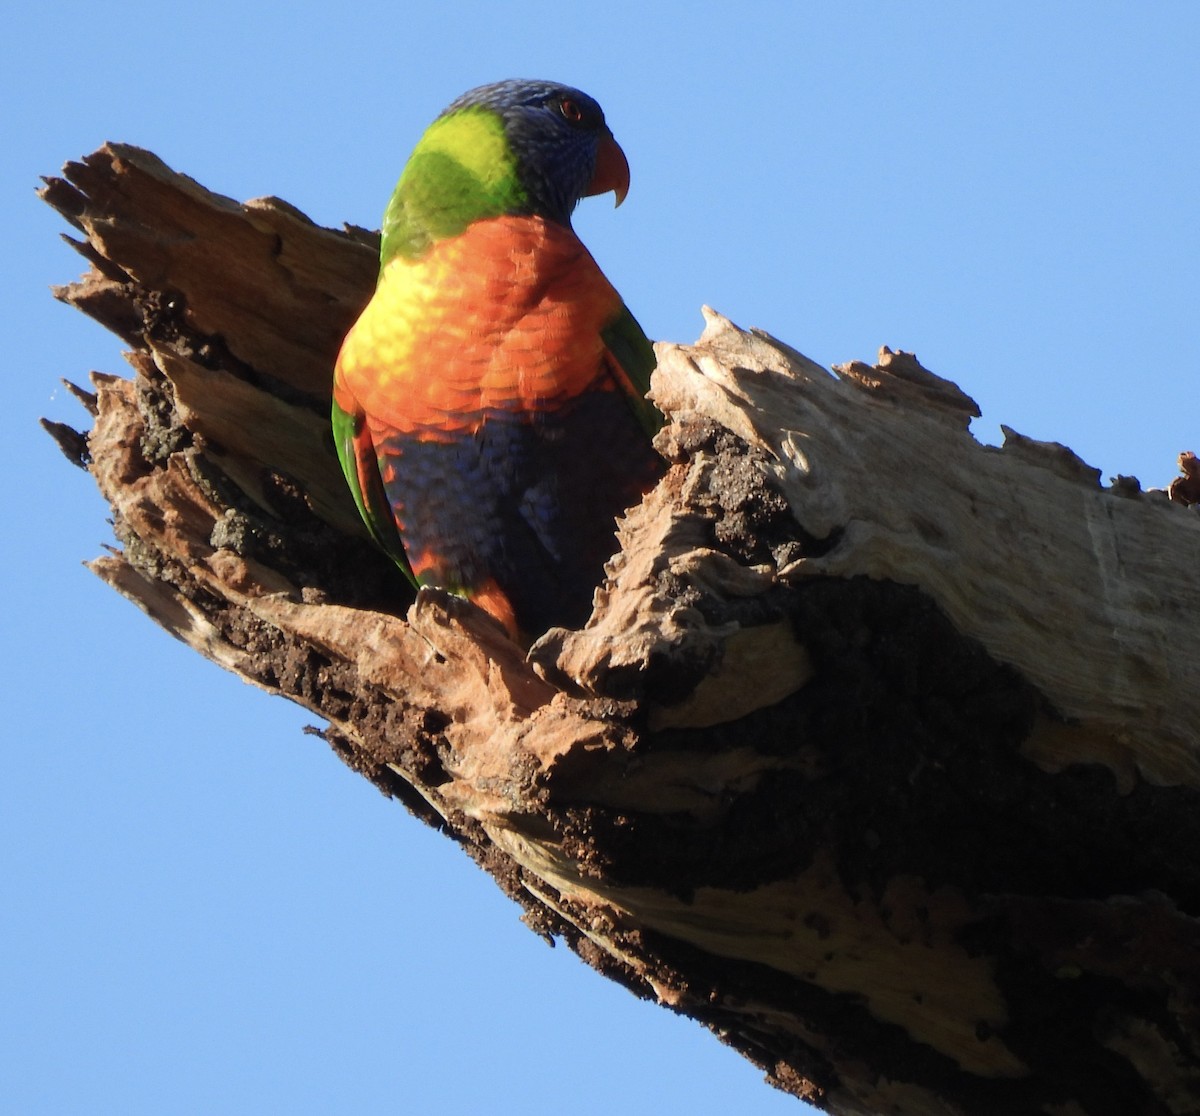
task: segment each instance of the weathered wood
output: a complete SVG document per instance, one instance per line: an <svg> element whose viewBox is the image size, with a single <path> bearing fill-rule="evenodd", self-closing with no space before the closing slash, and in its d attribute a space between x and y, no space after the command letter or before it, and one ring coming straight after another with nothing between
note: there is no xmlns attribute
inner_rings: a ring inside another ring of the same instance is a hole
<svg viewBox="0 0 1200 1116"><path fill-rule="evenodd" d="M562 938L601 972L700 1021L764 1068L773 1084L839 1113L1187 1113L1200 1109L1200 706L1190 640L1200 616L1200 528L1187 461L1173 501L1121 477L1108 488L1068 450L1009 434L1003 449L980 446L966 430L973 402L904 353L826 371L765 335L743 332L713 313L697 345L660 345L653 397L670 420L658 443L672 468L620 527L620 547L583 630L549 632L526 654L479 610L435 590L413 596L367 540L340 478L326 424L332 358L375 279L373 236L322 229L274 198L237 205L172 172L147 152L111 144L49 181L44 195L81 231L91 273L58 294L116 330L132 347L133 380L94 375L90 435L51 425L68 456L90 469L110 503L122 548L91 568L201 655L326 717L329 741L346 761L458 841L522 904L533 929Z"/></svg>

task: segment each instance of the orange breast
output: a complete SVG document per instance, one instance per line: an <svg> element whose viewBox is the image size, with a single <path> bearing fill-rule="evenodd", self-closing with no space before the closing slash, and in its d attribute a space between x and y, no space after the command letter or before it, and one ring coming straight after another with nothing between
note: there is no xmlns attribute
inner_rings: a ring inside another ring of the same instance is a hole
<svg viewBox="0 0 1200 1116"><path fill-rule="evenodd" d="M370 419L401 433L420 432L427 437L475 429L482 414L496 410L551 410L590 387L613 387L606 371L601 330L619 310L620 298L572 231L535 217L504 217L475 223L459 236L437 244L420 260L392 259L384 270L377 291L341 347L335 379L335 393L346 410L354 410L354 400Z"/></svg>

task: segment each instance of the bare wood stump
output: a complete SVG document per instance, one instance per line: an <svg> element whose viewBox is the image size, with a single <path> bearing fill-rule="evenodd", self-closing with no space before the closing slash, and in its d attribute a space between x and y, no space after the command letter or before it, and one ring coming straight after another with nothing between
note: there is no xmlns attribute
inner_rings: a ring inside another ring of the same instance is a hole
<svg viewBox="0 0 1200 1116"><path fill-rule="evenodd" d="M826 372L784 345L713 315L696 346L660 344L653 396L670 421L657 444L672 465L662 483L621 523L620 545L585 629L549 632L526 654L477 609L439 592L412 593L367 539L339 474L326 419L333 356L375 281L375 235L322 229L276 198L239 204L210 193L142 150L110 144L46 182L45 198L81 231L90 273L58 294L113 329L131 346L132 379L94 374L93 392L75 391L96 418L88 435L47 423L67 454L90 470L111 504L121 550L91 563L97 574L208 659L325 717L328 741L345 761L461 844L523 906L532 929L562 939L602 973L701 1022L766 1070L771 1083L837 1113L1155 1114L1200 1112L1200 689L1192 640L1200 614L1200 517L1194 508L1194 457L1170 499L1120 477L1110 487L1066 449L1009 434L1003 449L980 446L966 430L975 404L903 353Z"/></svg>

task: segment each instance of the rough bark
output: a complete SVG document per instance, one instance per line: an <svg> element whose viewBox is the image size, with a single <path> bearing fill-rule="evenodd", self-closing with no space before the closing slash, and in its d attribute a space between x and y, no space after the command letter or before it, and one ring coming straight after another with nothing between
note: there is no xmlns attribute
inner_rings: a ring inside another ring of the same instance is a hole
<svg viewBox="0 0 1200 1116"><path fill-rule="evenodd" d="M1108 487L1068 450L1009 433L1003 449L980 446L966 430L975 404L903 353L827 372L789 348L713 315L696 346L661 344L653 396L670 421L658 442L672 468L620 527L620 547L584 630L550 632L526 654L477 609L433 590L413 595L368 541L342 484L325 422L336 347L374 285L374 234L322 229L276 198L233 203L172 172L147 152L112 144L48 180L44 196L79 229L91 272L57 294L115 330L131 347L132 380L97 374L79 397L96 418L88 435L48 423L67 454L90 470L110 504L121 549L91 563L97 574L202 655L327 719L327 740L347 763L460 843L523 907L533 930L562 939L605 975L702 1023L766 1070L771 1083L837 1113L1169 1114L1200 1111L1200 697L1191 639L1200 616L1200 529L1192 458L1171 499L1119 477Z"/></svg>

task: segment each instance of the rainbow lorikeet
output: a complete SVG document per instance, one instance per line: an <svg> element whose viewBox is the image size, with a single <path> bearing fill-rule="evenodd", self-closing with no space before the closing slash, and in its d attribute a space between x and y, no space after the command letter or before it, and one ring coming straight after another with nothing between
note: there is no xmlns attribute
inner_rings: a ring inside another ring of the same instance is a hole
<svg viewBox="0 0 1200 1116"><path fill-rule="evenodd" d="M506 81L474 89L453 102L424 133L405 167L383 218L380 275L376 292L342 345L334 379L333 429L344 473L370 532L415 585L435 585L462 595L486 609L517 638L528 638L556 624L581 625L607 558L615 551L614 518L649 489L664 466L650 444L660 418L645 397L655 360L649 341L571 227L571 213L581 197L614 191L618 206L628 190L629 166L594 99L570 87L542 81Z"/></svg>

